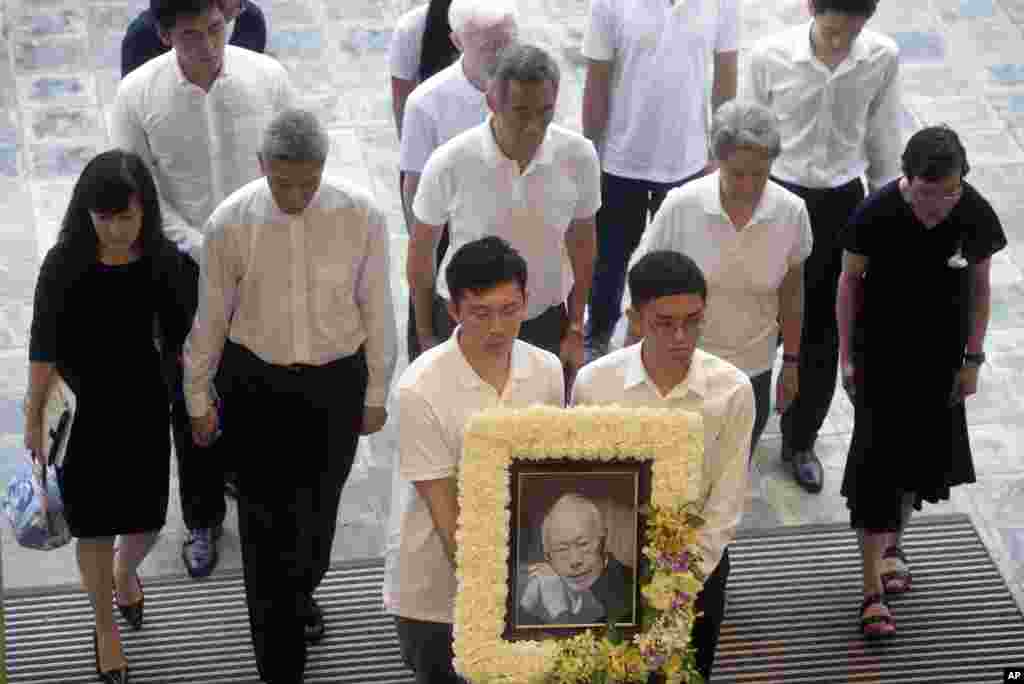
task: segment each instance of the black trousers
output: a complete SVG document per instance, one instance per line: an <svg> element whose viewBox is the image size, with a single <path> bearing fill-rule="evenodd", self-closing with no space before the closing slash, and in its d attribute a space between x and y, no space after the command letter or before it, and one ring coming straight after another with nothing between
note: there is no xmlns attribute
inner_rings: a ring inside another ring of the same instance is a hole
<svg viewBox="0 0 1024 684"><path fill-rule="evenodd" d="M465 680L458 676L453 667L453 628L452 624L421 621L396 616L395 620L402 658L410 669L414 672L416 684L465 684Z"/></svg>
<svg viewBox="0 0 1024 684"><path fill-rule="evenodd" d="M632 254L638 245L646 228L649 218L655 215L669 190L702 175L702 171L697 174L672 183L660 183L616 176L602 172L601 181L602 204L596 216L597 242L597 255L589 301L589 312L585 334L588 343L605 342L610 339L620 315L621 302L625 286L627 265Z"/></svg>
<svg viewBox="0 0 1024 684"><path fill-rule="evenodd" d="M752 432L751 449L751 456L755 449L769 417L772 403L771 388L772 370L767 370L750 378L755 400L755 419Z"/></svg>
<svg viewBox="0 0 1024 684"><path fill-rule="evenodd" d="M800 354L800 390L798 396L783 415L781 421L783 444L794 450L805 450L813 446L830 407L835 389L838 369L838 328L835 310L839 276L842 268L841 234L853 212L865 196L863 183L858 179L837 188L813 189L774 180L804 199L808 210L813 236L812 252L804 264L804 307Z"/></svg>
<svg viewBox="0 0 1024 684"><path fill-rule="evenodd" d="M285 367L267 364L245 348L229 341L223 355L225 409L233 423L221 439L237 456L239 484L239 518L245 587L253 642L258 669L263 680L275 684L301 682L306 657L304 625L309 615L310 598L329 568L340 496L354 459L361 426L367 380L367 368L363 351L322 366Z"/></svg>
<svg viewBox="0 0 1024 684"><path fill-rule="evenodd" d="M697 612L704 611L694 622L691 634L691 646L696 649L696 666L706 681L710 681L718 641L725 611L725 591L731 564L727 547L719 563L696 598L695 608Z"/></svg>
<svg viewBox="0 0 1024 684"><path fill-rule="evenodd" d="M517 339L519 339L546 350L558 356L560 352L561 342L568 329L567 307L563 304L550 307L533 318L523 322ZM433 327L437 339L442 341L450 337L457 324L448 312L447 301L435 294L433 317Z"/></svg>

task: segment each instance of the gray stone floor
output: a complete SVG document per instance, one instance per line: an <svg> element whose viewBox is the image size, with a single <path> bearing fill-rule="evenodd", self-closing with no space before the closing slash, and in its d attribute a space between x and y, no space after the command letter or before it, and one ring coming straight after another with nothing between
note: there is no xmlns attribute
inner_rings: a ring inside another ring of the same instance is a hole
<svg viewBox="0 0 1024 684"><path fill-rule="evenodd" d="M902 48L906 97L905 129L945 121L963 134L973 168L970 178L997 207L1012 245L995 258L992 320L980 393L968 405L979 483L959 488L947 504L926 509L926 513L964 512L970 515L1024 608L1024 424L1024 278L1024 192L1024 0L884 0L872 26L893 36ZM15 460L22 458L22 417L19 406L25 388L27 335L34 284L41 256L51 245L72 184L87 159L108 146L105 122L117 86L120 34L146 0L0 0L0 437L0 483L6 483ZM330 128L333 144L329 170L369 187L389 212L393 251L393 284L400 328L404 330L407 292L403 277L405 238L396 186L397 145L391 121L386 63L391 30L398 16L419 0L258 0L270 23L270 48L288 67L305 104L318 112ZM846 520L845 507L837 492L852 428L852 412L845 398L838 394L817 448L827 470L825 491L813 497L799 489L780 466L777 421L773 420L757 453L744 526L769 526ZM386 546L395 437L393 426L365 442L344 499L334 554L339 559L382 555ZM565 66L558 120L578 130L582 80L580 46L586 0L520 0L526 39L553 48ZM8 588L77 582L77 571L71 548L45 554L19 549L3 525L3 581ZM804 0L744 0L743 45L807 18ZM184 534L174 482L168 527L142 571L147 575L181 575L180 547ZM236 515L230 508L222 566L240 566Z"/></svg>

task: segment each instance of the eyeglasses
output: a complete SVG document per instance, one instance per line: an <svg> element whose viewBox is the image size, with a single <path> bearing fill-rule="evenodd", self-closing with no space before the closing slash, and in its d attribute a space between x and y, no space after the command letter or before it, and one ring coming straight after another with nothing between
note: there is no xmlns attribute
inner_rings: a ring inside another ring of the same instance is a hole
<svg viewBox="0 0 1024 684"><path fill-rule="evenodd" d="M570 554L574 551L578 551L581 555L588 555L596 553L599 547L600 538L592 538L578 540L572 543L559 545L548 552L552 558L560 561L568 559Z"/></svg>
<svg viewBox="0 0 1024 684"><path fill-rule="evenodd" d="M689 336L698 335L703 331L705 324L705 317L688 318L683 320L666 318L662 319L657 318L653 321L652 326L658 333L675 335L680 331Z"/></svg>

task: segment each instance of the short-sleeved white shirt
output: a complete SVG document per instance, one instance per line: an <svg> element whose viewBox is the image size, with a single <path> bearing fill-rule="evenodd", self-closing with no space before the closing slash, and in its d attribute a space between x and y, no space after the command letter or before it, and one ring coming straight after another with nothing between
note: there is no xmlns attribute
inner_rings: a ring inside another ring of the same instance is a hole
<svg viewBox="0 0 1024 684"><path fill-rule="evenodd" d="M423 37L425 30L428 5L422 5L407 12L400 17L392 36L389 53L389 69L392 77L410 81L417 81L419 77L420 61Z"/></svg>
<svg viewBox="0 0 1024 684"><path fill-rule="evenodd" d="M807 210L803 199L769 179L750 223L738 230L722 207L719 188L719 173L715 172L670 191L631 259L631 266L647 253L657 250L674 250L690 256L701 269L707 281L708 291L705 312L705 328L700 344L702 349L733 364L751 376L771 369L776 353L779 307L778 290L788 270L806 260L812 249L812 234ZM625 293L623 308L631 306L630 295Z"/></svg>
<svg viewBox="0 0 1024 684"><path fill-rule="evenodd" d="M604 170L613 175L657 182L674 182L698 172L707 162L708 77L712 53L738 50L739 14L738 0L656 0L592 0L584 38L583 53L588 59L613 62L608 120L601 149Z"/></svg>
<svg viewBox="0 0 1024 684"><path fill-rule="evenodd" d="M401 478L407 483L457 477L465 425L474 414L482 410L502 407L521 408L537 404L563 406L564 388L561 362L553 354L518 340L513 345L509 379L501 395L478 376L464 356L458 342L458 327L449 339L418 357L403 373L395 389L399 430L399 469ZM410 619L442 623L452 623L456 578L426 503L411 484L406 484L411 491L402 498L401 527L398 560L387 571L384 582L384 604L389 612Z"/></svg>
<svg viewBox="0 0 1024 684"><path fill-rule="evenodd" d="M421 174L431 154L440 146L457 135L483 122L489 112L484 94L466 78L461 59L434 75L415 88L407 100L404 112L399 160L400 171Z"/></svg>
<svg viewBox="0 0 1024 684"><path fill-rule="evenodd" d="M520 173L517 162L506 157L495 142L489 117L485 122L458 136L439 148L431 157L421 177L412 210L419 221L436 226L449 223L451 244L441 267L442 274L456 249L468 242L490 235L502 237L520 252L528 266L528 318L532 318L565 301L572 287L573 275L565 243L565 234L573 220L593 218L600 205L600 169L594 145L580 134L552 124L530 164ZM438 293L447 300L450 294L444 276L437 280Z"/></svg>

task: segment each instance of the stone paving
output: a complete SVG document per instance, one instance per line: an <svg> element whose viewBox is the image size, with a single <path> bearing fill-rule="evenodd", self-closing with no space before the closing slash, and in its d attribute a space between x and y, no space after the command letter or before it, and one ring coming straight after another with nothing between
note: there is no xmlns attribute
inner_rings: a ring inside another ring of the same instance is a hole
<svg viewBox="0 0 1024 684"><path fill-rule="evenodd" d="M922 125L946 122L962 133L973 168L970 178L995 205L1010 239L1010 247L994 258L992 319L980 394L968 403L979 483L956 489L951 502L926 509L926 513L964 512L970 515L1024 608L1024 378L1024 226L1024 0L884 0L871 26L892 36L901 45L906 99L903 127L909 132ZM119 44L124 29L146 0L0 0L0 451L0 483L6 483L16 460L22 457L22 416L19 406L25 389L27 337L33 290L41 256L51 246L73 182L87 160L110 144L105 128L119 76ZM328 170L369 187L389 213L393 252L393 284L400 329L404 330L408 294L404 280L405 233L396 186L397 144L391 119L386 53L395 20L419 0L257 0L269 18L270 50L287 65L305 105L315 110L329 126L333 144ZM847 520L838 490L852 427L852 409L839 392L817 447L827 472L825 490L819 495L804 494L780 467L777 420L773 419L757 452L744 526L769 526ZM394 425L365 442L344 497L334 555L339 559L382 555L386 547L395 436ZM520 0L524 39L551 47L565 66L557 120L578 130L583 70L579 52L587 0ZM78 581L72 547L46 554L19 549L3 524L3 581L9 589ZM806 19L804 0L744 0L743 45ZM185 535L174 481L168 524L156 549L142 569L145 575L181 575L180 546ZM240 566L236 514L231 504L222 549L224 567Z"/></svg>

